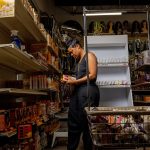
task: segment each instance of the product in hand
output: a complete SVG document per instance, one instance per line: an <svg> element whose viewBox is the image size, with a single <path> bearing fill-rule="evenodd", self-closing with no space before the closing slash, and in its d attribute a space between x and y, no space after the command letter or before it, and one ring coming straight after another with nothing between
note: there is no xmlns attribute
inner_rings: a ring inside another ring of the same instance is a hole
<svg viewBox="0 0 150 150"><path fill-rule="evenodd" d="M72 76L68 75L63 75L61 81L63 82L67 82L69 80L76 80L76 78Z"/></svg>

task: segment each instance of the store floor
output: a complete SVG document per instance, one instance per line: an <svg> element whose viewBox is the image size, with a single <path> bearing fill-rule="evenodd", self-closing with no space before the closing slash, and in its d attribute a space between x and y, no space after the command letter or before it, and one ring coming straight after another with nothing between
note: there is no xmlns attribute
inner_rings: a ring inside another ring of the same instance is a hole
<svg viewBox="0 0 150 150"><path fill-rule="evenodd" d="M65 139L62 140L61 138L59 141L59 138L57 142L56 140L54 147L50 150L67 150L67 140ZM78 149L76 150L83 150L83 147L82 140L79 144Z"/></svg>
<svg viewBox="0 0 150 150"><path fill-rule="evenodd" d="M57 140L53 148L49 149L46 150L67 150L67 141L65 141L63 140L62 142L58 141ZM144 148L146 149L142 148L139 148L135 149L116 149L119 150L150 150L150 148ZM83 147L82 141L81 141L77 150L84 150ZM106 148L105 150L107 150ZM114 148L113 150L115 150Z"/></svg>

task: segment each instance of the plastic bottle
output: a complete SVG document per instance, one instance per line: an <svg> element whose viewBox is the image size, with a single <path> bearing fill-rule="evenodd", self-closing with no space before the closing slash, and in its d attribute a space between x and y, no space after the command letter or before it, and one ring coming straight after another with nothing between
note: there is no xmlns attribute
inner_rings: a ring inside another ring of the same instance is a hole
<svg viewBox="0 0 150 150"><path fill-rule="evenodd" d="M11 30L11 40L12 44L14 44L17 48L21 49L21 41L18 36L18 31L16 30Z"/></svg>

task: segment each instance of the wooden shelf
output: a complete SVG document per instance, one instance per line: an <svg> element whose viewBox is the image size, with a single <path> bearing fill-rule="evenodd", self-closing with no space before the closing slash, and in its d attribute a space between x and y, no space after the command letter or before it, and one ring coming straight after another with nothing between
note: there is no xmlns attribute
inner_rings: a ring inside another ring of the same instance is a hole
<svg viewBox="0 0 150 150"><path fill-rule="evenodd" d="M14 94L19 95L48 95L46 94L48 93L44 92L37 90L33 90L23 89L9 88L0 88L0 94L11 94L16 95Z"/></svg>
<svg viewBox="0 0 150 150"><path fill-rule="evenodd" d="M30 55L26 53L25 53L19 49L13 47L13 44L12 47L8 46L0 45L0 64L15 70L20 72L43 71L47 71L48 69L47 67L40 64Z"/></svg>
<svg viewBox="0 0 150 150"><path fill-rule="evenodd" d="M144 106L150 106L150 102L140 101L133 101L135 105Z"/></svg>
<svg viewBox="0 0 150 150"><path fill-rule="evenodd" d="M150 90L132 90L132 91L134 94L143 95L150 95Z"/></svg>
<svg viewBox="0 0 150 150"><path fill-rule="evenodd" d="M141 39L144 38L142 39L147 39L148 37L148 33L136 33L134 34L128 33L128 39L131 40L139 38Z"/></svg>
<svg viewBox="0 0 150 150"><path fill-rule="evenodd" d="M50 91L59 92L59 89L55 89L57 88L51 86L51 87L44 89L40 89L40 91L48 91L46 92Z"/></svg>
<svg viewBox="0 0 150 150"><path fill-rule="evenodd" d="M22 0L19 0L15 1L15 12L14 16L9 16L5 17L5 16L0 18L0 28L4 28L5 27L9 33L10 35L10 31L13 30L18 30L19 32L18 34L22 41L25 41L30 43L39 42L46 42L46 38L42 32L40 30L37 25L34 21L30 14L28 13L26 9L23 5L21 1Z"/></svg>
<svg viewBox="0 0 150 150"><path fill-rule="evenodd" d="M141 83L133 85L131 86L134 88L142 86L150 85L150 82L145 82Z"/></svg>
<svg viewBox="0 0 150 150"><path fill-rule="evenodd" d="M134 71L150 71L150 64L145 64L135 69Z"/></svg>

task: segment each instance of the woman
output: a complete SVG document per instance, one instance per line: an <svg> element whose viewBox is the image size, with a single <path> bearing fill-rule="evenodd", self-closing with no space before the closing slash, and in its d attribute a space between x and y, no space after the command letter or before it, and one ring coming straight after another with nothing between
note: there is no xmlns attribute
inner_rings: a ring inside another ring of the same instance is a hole
<svg viewBox="0 0 150 150"><path fill-rule="evenodd" d="M71 40L67 43L68 47L68 52L76 59L77 63L75 70L75 74L76 78L75 79L70 76L64 77L62 81L68 83L66 84L74 85L75 87L74 92L73 90L72 96L70 101L68 117L68 150L76 150L78 146L80 139L81 133L83 133L82 140L83 138L84 149L87 150L92 150L92 142L89 131L87 117L85 112L84 111L84 107L88 106L87 88L87 84L86 61L86 57L85 52L78 40L74 39L75 40ZM98 106L99 102L99 90L96 84L95 84L97 76L97 59L93 52L88 52L88 57L89 87L89 94L90 106Z"/></svg>

